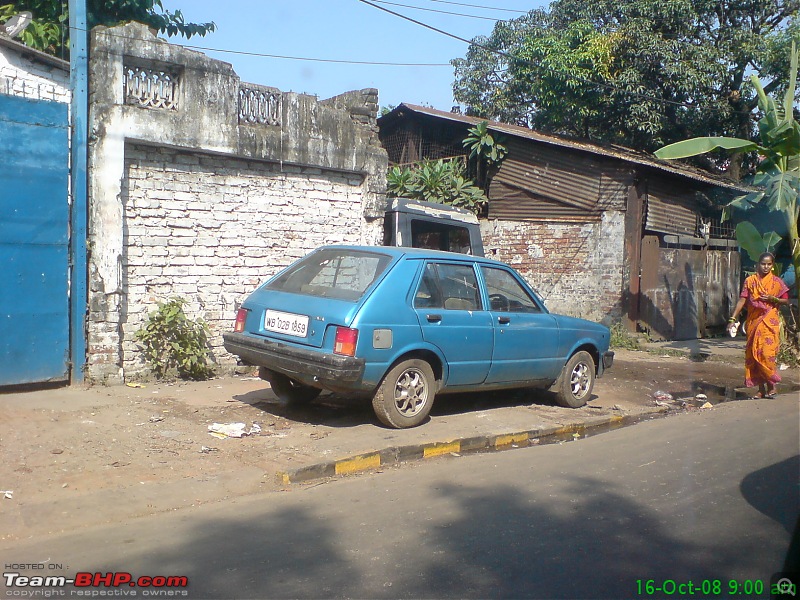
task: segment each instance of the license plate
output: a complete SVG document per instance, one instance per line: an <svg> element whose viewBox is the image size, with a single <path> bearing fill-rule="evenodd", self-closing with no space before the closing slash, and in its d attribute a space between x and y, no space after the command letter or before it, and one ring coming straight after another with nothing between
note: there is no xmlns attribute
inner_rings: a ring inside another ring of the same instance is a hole
<svg viewBox="0 0 800 600"><path fill-rule="evenodd" d="M282 312L281 311L267 310L265 315L264 324L264 329L270 331L281 333L297 337L306 337L308 329L308 316Z"/></svg>

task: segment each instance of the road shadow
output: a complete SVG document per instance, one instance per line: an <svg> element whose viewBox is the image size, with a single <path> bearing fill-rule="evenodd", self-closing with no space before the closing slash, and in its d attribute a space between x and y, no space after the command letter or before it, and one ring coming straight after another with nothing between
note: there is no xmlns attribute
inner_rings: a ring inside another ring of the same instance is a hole
<svg viewBox="0 0 800 600"><path fill-rule="evenodd" d="M747 475L740 484L740 491L749 504L766 516L778 523L789 533L793 533L800 510L800 491L797 484L800 473L800 455L796 455L783 461L753 472Z"/></svg>
<svg viewBox="0 0 800 600"><path fill-rule="evenodd" d="M324 392L316 399L305 405L287 403L277 398L268 388L231 396L233 399L261 410L272 416L306 424L326 426L336 428L348 428L371 423L382 427L374 413L370 398L365 396L337 394ZM556 402L554 393L547 390L531 389L440 394L435 397L430 417L438 417L456 415L503 408L538 405L561 408ZM597 399L594 393L587 402Z"/></svg>
<svg viewBox="0 0 800 600"><path fill-rule="evenodd" d="M688 542L678 537L656 507L636 502L601 479L564 475L565 488L554 495L545 489L534 493L512 484L489 486L451 480L419 485L419 493L427 500L410 505L379 493L374 499L367 492L373 485L382 486L380 478L325 488L325 502L304 502L309 494L292 496L293 503L238 502L236 517L205 517L166 531L167 539L149 537L147 525L124 545L119 557L80 565L81 571L187 575L189 598L630 598L643 596L646 580L684 581L731 577L733 573L746 573L759 540L733 545L701 538ZM386 530L365 513L361 529L344 529L335 525L341 512L356 513L377 501L386 503ZM408 535L388 524L408 519Z"/></svg>

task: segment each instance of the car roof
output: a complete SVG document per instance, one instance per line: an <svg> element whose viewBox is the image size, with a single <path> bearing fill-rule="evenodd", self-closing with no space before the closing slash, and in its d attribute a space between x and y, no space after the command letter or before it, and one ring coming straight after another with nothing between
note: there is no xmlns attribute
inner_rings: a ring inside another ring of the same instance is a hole
<svg viewBox="0 0 800 600"><path fill-rule="evenodd" d="M440 259L461 260L485 264L508 266L504 263L493 259L466 254L421 248L390 246L339 245L325 245L316 250L329 249L346 249L360 251L382 253L397 258L405 256L409 258L423 259L427 258Z"/></svg>

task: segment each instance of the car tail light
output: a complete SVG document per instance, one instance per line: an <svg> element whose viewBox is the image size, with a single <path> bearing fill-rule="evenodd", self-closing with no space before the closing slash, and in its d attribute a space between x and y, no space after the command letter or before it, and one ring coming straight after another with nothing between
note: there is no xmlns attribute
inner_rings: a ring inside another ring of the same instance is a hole
<svg viewBox="0 0 800 600"><path fill-rule="evenodd" d="M334 353L344 355L351 356L355 356L356 345L358 334L358 330L345 327L337 327L336 331L334 347Z"/></svg>
<svg viewBox="0 0 800 600"><path fill-rule="evenodd" d="M249 311L248 309L240 308L237 312L234 329L234 332L240 333L244 331L246 321Z"/></svg>

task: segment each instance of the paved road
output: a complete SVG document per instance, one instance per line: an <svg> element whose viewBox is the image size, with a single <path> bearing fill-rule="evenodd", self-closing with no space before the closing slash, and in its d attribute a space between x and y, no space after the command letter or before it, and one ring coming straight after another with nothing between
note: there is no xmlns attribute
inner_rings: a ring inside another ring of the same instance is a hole
<svg viewBox="0 0 800 600"><path fill-rule="evenodd" d="M800 509L798 494L798 441L800 437L797 398L786 396L776 400L731 402L709 411L682 414L567 443L472 456L453 457L330 482L283 493L263 494L60 536L0 546L4 565L47 564L42 570L20 568L22 575L122 571L137 576L187 576L189 598L400 598L404 597L513 598L663 598L665 594L646 595L646 580L689 583L702 590L702 580L720 580L721 594L676 594L670 597L728 597L728 582L759 581L766 589L771 575L782 567ZM100 590L141 597L145 590L128 587Z"/></svg>

